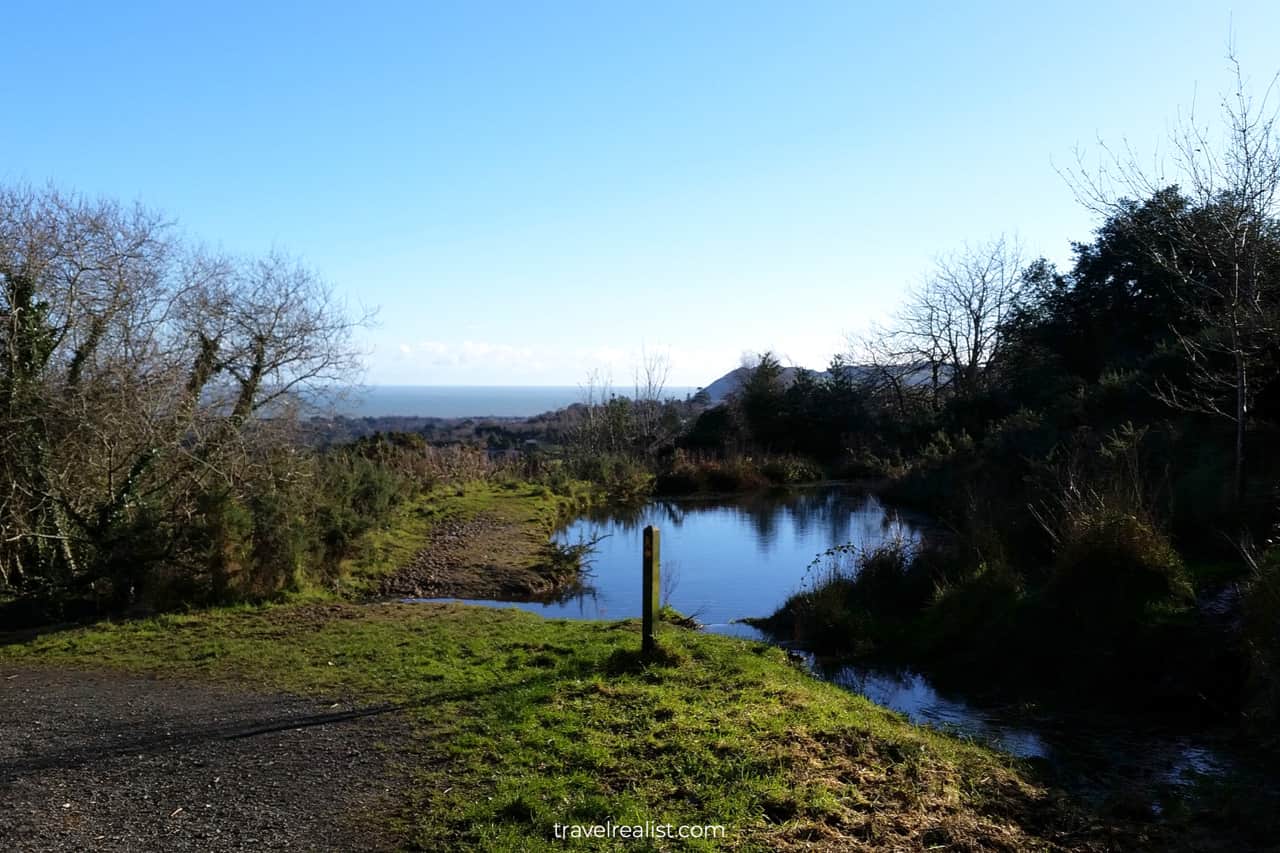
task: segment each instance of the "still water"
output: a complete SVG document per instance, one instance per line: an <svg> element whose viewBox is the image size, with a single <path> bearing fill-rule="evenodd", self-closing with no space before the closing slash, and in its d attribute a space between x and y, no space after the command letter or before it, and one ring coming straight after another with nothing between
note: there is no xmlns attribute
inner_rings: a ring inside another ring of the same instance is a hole
<svg viewBox="0 0 1280 853"><path fill-rule="evenodd" d="M557 603L503 603L555 618L622 619L640 615L642 530L649 523L661 529L662 600L714 631L752 639L764 639L761 633L737 620L771 614L792 594L808 584L824 550L846 543L869 548L896 537L915 539L929 532L929 518L887 508L874 495L841 488L812 488L779 495L754 495L730 500L657 500L633 512L614 512L578 519L556 534L561 543L595 542L586 589ZM1224 755L1194 736L1149 730L1138 723L1100 725L1015 704L1004 704L939 690L920 672L819 660L799 649L814 674L906 715L911 721L991 744L1013 754L1046 762L1070 788L1094 792L1114 790L1117 784L1152 793L1192 783L1198 776L1223 774L1231 765Z"/></svg>
<svg viewBox="0 0 1280 853"><path fill-rule="evenodd" d="M735 620L770 614L804 583L808 568L818 554L833 546L850 542L872 547L894 536L917 536L917 525L909 518L885 508L875 497L836 489L807 489L785 495L756 495L728 502L702 500L654 501L632 512L613 511L577 520L557 534L557 540L569 544L595 541L584 591L560 603L523 603L515 605L551 617L612 620L639 616L641 608L641 560L643 527L651 524L659 527L663 602L696 619L709 630L762 640L760 632Z"/></svg>

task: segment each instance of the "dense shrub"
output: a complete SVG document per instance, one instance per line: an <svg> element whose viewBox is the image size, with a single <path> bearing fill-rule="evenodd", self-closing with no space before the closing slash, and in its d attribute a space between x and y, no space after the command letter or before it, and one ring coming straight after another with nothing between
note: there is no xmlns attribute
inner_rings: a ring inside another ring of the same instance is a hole
<svg viewBox="0 0 1280 853"><path fill-rule="evenodd" d="M328 585L368 531L385 521L400 502L439 483L510 478L524 474L513 461L490 459L486 451L463 447L434 448L414 435L388 434L368 437L347 445L319 451L285 451L257 456L241 483L207 487L194 497L191 517L175 528L163 526L162 519L142 504L110 517L85 576L91 579L76 608L90 612L108 612L134 606L160 610L217 602L266 599L313 584Z"/></svg>
<svg viewBox="0 0 1280 853"><path fill-rule="evenodd" d="M1111 623L1140 620L1147 609L1156 604L1189 603L1194 596L1184 564L1167 538L1148 521L1135 515L1098 508L1098 512L1073 515L1063 530L1047 593L1051 602L1074 616Z"/></svg>
<svg viewBox="0 0 1280 853"><path fill-rule="evenodd" d="M964 658L967 665L977 664L992 668L1006 664L1011 656L1022 654L1029 650L1026 635L1020 643L1013 639L1018 630L1025 590L1017 574L998 564L982 563L975 569L953 581L940 584L934 598L913 630L908 645L922 656L938 660L944 658Z"/></svg>
<svg viewBox="0 0 1280 853"><path fill-rule="evenodd" d="M1280 543L1276 543L1257 561L1253 575L1245 587L1243 598L1243 635L1248 655L1249 678L1248 682L1250 715L1255 729L1266 732L1274 740L1274 724L1280 720Z"/></svg>
<svg viewBox="0 0 1280 853"><path fill-rule="evenodd" d="M314 524L325 572L332 573L341 559L349 554L359 537L388 516L391 511L413 488L411 481L384 462L358 453L334 452L322 459L316 498Z"/></svg>
<svg viewBox="0 0 1280 853"><path fill-rule="evenodd" d="M917 610L926 603L933 589L924 561L919 560L917 546L903 539L895 539L874 549L860 553L857 558L850 591L854 601L885 618L896 618Z"/></svg>
<svg viewBox="0 0 1280 853"><path fill-rule="evenodd" d="M823 479L824 473L821 468L814 463L799 456L788 455L768 458L760 466L761 473L772 483L778 485L786 485L812 482Z"/></svg>
<svg viewBox="0 0 1280 853"><path fill-rule="evenodd" d="M824 473L818 465L801 457L786 455L757 457L744 455L735 455L722 458L708 454L696 454L683 450L677 450L656 482L657 493L668 495L692 494L697 492L722 493L749 491L774 485L781 486L813 482L823 478Z"/></svg>
<svg viewBox="0 0 1280 853"><path fill-rule="evenodd" d="M205 572L188 574L194 583L207 576L207 586L203 595L216 601L229 600L243 567L250 559L249 546L255 521L248 508L226 489L208 491L200 497L198 504L199 512L189 527L192 552L205 555ZM175 598L181 599L181 591L172 588L178 577L165 578L164 587L174 593ZM190 599L199 600L194 589L187 589L185 595Z"/></svg>
<svg viewBox="0 0 1280 853"><path fill-rule="evenodd" d="M895 640L900 627L929 603L936 588L937 558L931 549L899 537L868 551L849 545L828 549L810 565L808 587L790 598L782 608L761 624L773 633L825 653L862 652Z"/></svg>
<svg viewBox="0 0 1280 853"><path fill-rule="evenodd" d="M639 460L629 455L613 453L578 456L571 461L569 470L574 477L596 484L613 500L626 503L644 499L653 491L655 479L648 467Z"/></svg>
<svg viewBox="0 0 1280 853"><path fill-rule="evenodd" d="M748 457L736 456L722 458L708 454L696 454L681 450L677 450L663 472L657 478L656 487L657 493L669 495L690 494L698 492L735 492L761 488L768 485L768 481Z"/></svg>
<svg viewBox="0 0 1280 853"><path fill-rule="evenodd" d="M412 433L377 433L360 439L345 447L336 449L335 453L368 459L415 488L427 490L440 483L465 482L488 479L509 474L523 463L515 458L504 456L491 456L486 449L461 445L439 447L431 445L420 435Z"/></svg>
<svg viewBox="0 0 1280 853"><path fill-rule="evenodd" d="M743 439L742 427L732 410L728 407L723 405L703 411L694 421L691 427L678 441L679 446L684 449L710 451L714 452L739 445Z"/></svg>

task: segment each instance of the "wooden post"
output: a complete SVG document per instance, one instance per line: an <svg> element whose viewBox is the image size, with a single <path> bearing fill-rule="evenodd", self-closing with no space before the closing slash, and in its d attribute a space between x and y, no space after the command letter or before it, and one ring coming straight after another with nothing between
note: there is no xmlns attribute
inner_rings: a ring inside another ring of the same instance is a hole
<svg viewBox="0 0 1280 853"><path fill-rule="evenodd" d="M660 570L660 538L658 528L650 524L643 529L643 590L642 613L642 652L647 655L656 650L655 625L659 608Z"/></svg>

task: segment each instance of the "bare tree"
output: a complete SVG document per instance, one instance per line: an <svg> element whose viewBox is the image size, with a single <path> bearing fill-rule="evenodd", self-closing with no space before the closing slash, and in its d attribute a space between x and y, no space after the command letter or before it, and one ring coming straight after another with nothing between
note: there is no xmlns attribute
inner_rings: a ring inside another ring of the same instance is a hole
<svg viewBox="0 0 1280 853"><path fill-rule="evenodd" d="M634 368L635 400L661 401L670 374L671 366L670 355L664 352L650 353L646 349L642 349L640 363Z"/></svg>
<svg viewBox="0 0 1280 853"><path fill-rule="evenodd" d="M1247 430L1255 394L1276 367L1271 361L1280 310L1280 230L1276 219L1280 200L1280 143L1276 125L1280 104L1274 96L1278 78L1272 79L1259 100L1252 97L1232 47L1227 57L1234 74L1234 89L1220 99L1217 132L1198 122L1195 105L1173 130L1171 166L1159 161L1145 166L1128 144L1116 150L1100 142L1100 163L1091 170L1078 152L1076 168L1064 174L1080 201L1093 211L1128 227L1153 260L1173 276L1186 318L1182 327L1172 330L1191 368L1185 383L1162 383L1156 394L1173 407L1222 417L1234 425L1234 459L1232 493L1238 502L1243 494Z"/></svg>
<svg viewBox="0 0 1280 853"><path fill-rule="evenodd" d="M968 395L984 387L988 370L1001 353L1003 323L1016 303L1024 281L1022 252L1017 242L1002 236L986 243L965 246L962 251L938 258L932 273L909 296L890 327L867 345L864 355L870 359L874 374L889 389L900 407L905 405L906 387L926 387L935 406L948 394Z"/></svg>
<svg viewBox="0 0 1280 853"><path fill-rule="evenodd" d="M846 370L851 371L851 377L863 391L879 401L880 405L893 409L899 418L905 419L914 406L920 403L920 389L912 380L919 370L919 366L900 352L893 331L881 325L876 325L864 334L849 337ZM936 388L928 397L929 402L936 401Z"/></svg>
<svg viewBox="0 0 1280 853"><path fill-rule="evenodd" d="M173 562L181 527L199 512L198 499L215 477L224 489L243 492L268 458L281 459L285 401L303 391L318 393L329 383L348 379L358 364L350 333L362 320L351 319L326 285L302 266L275 255L262 260L226 259L185 250L162 218L143 208L22 187L0 191L0 469L5 485L0 501L0 575L11 585L38 573L43 582L61 585L89 582L131 562L146 562L139 549L124 556L120 542L145 525L157 547L150 557Z"/></svg>
<svg viewBox="0 0 1280 853"><path fill-rule="evenodd" d="M591 369L581 387L581 414L570 432L570 445L576 454L583 456L595 456L612 447L615 438L611 433L611 425L607 416L607 404L615 397L611 378L597 369Z"/></svg>
<svg viewBox="0 0 1280 853"><path fill-rule="evenodd" d="M662 427L664 408L664 392L671 368L670 356L664 352L651 353L642 349L640 363L634 368L634 401L638 438L645 450L650 453L664 438Z"/></svg>

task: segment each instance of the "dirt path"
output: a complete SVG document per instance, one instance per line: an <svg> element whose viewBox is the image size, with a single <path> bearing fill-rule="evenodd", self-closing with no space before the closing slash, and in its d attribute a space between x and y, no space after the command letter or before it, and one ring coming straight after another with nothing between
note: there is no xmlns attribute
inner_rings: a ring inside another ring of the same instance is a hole
<svg viewBox="0 0 1280 853"><path fill-rule="evenodd" d="M393 709L320 702L287 694L248 693L214 685L103 672L1 667L0 672L0 849L17 851L126 850L338 850L395 848L391 835L371 816L389 802L396 783L394 747L407 725Z"/></svg>
<svg viewBox="0 0 1280 853"><path fill-rule="evenodd" d="M578 580L577 568L571 564L557 566L545 533L530 530L519 522L483 513L465 520L453 519L442 522L432 531L430 544L419 552L405 565L381 582L381 593L385 596L420 598L457 598L515 600L540 600L553 597Z"/></svg>

